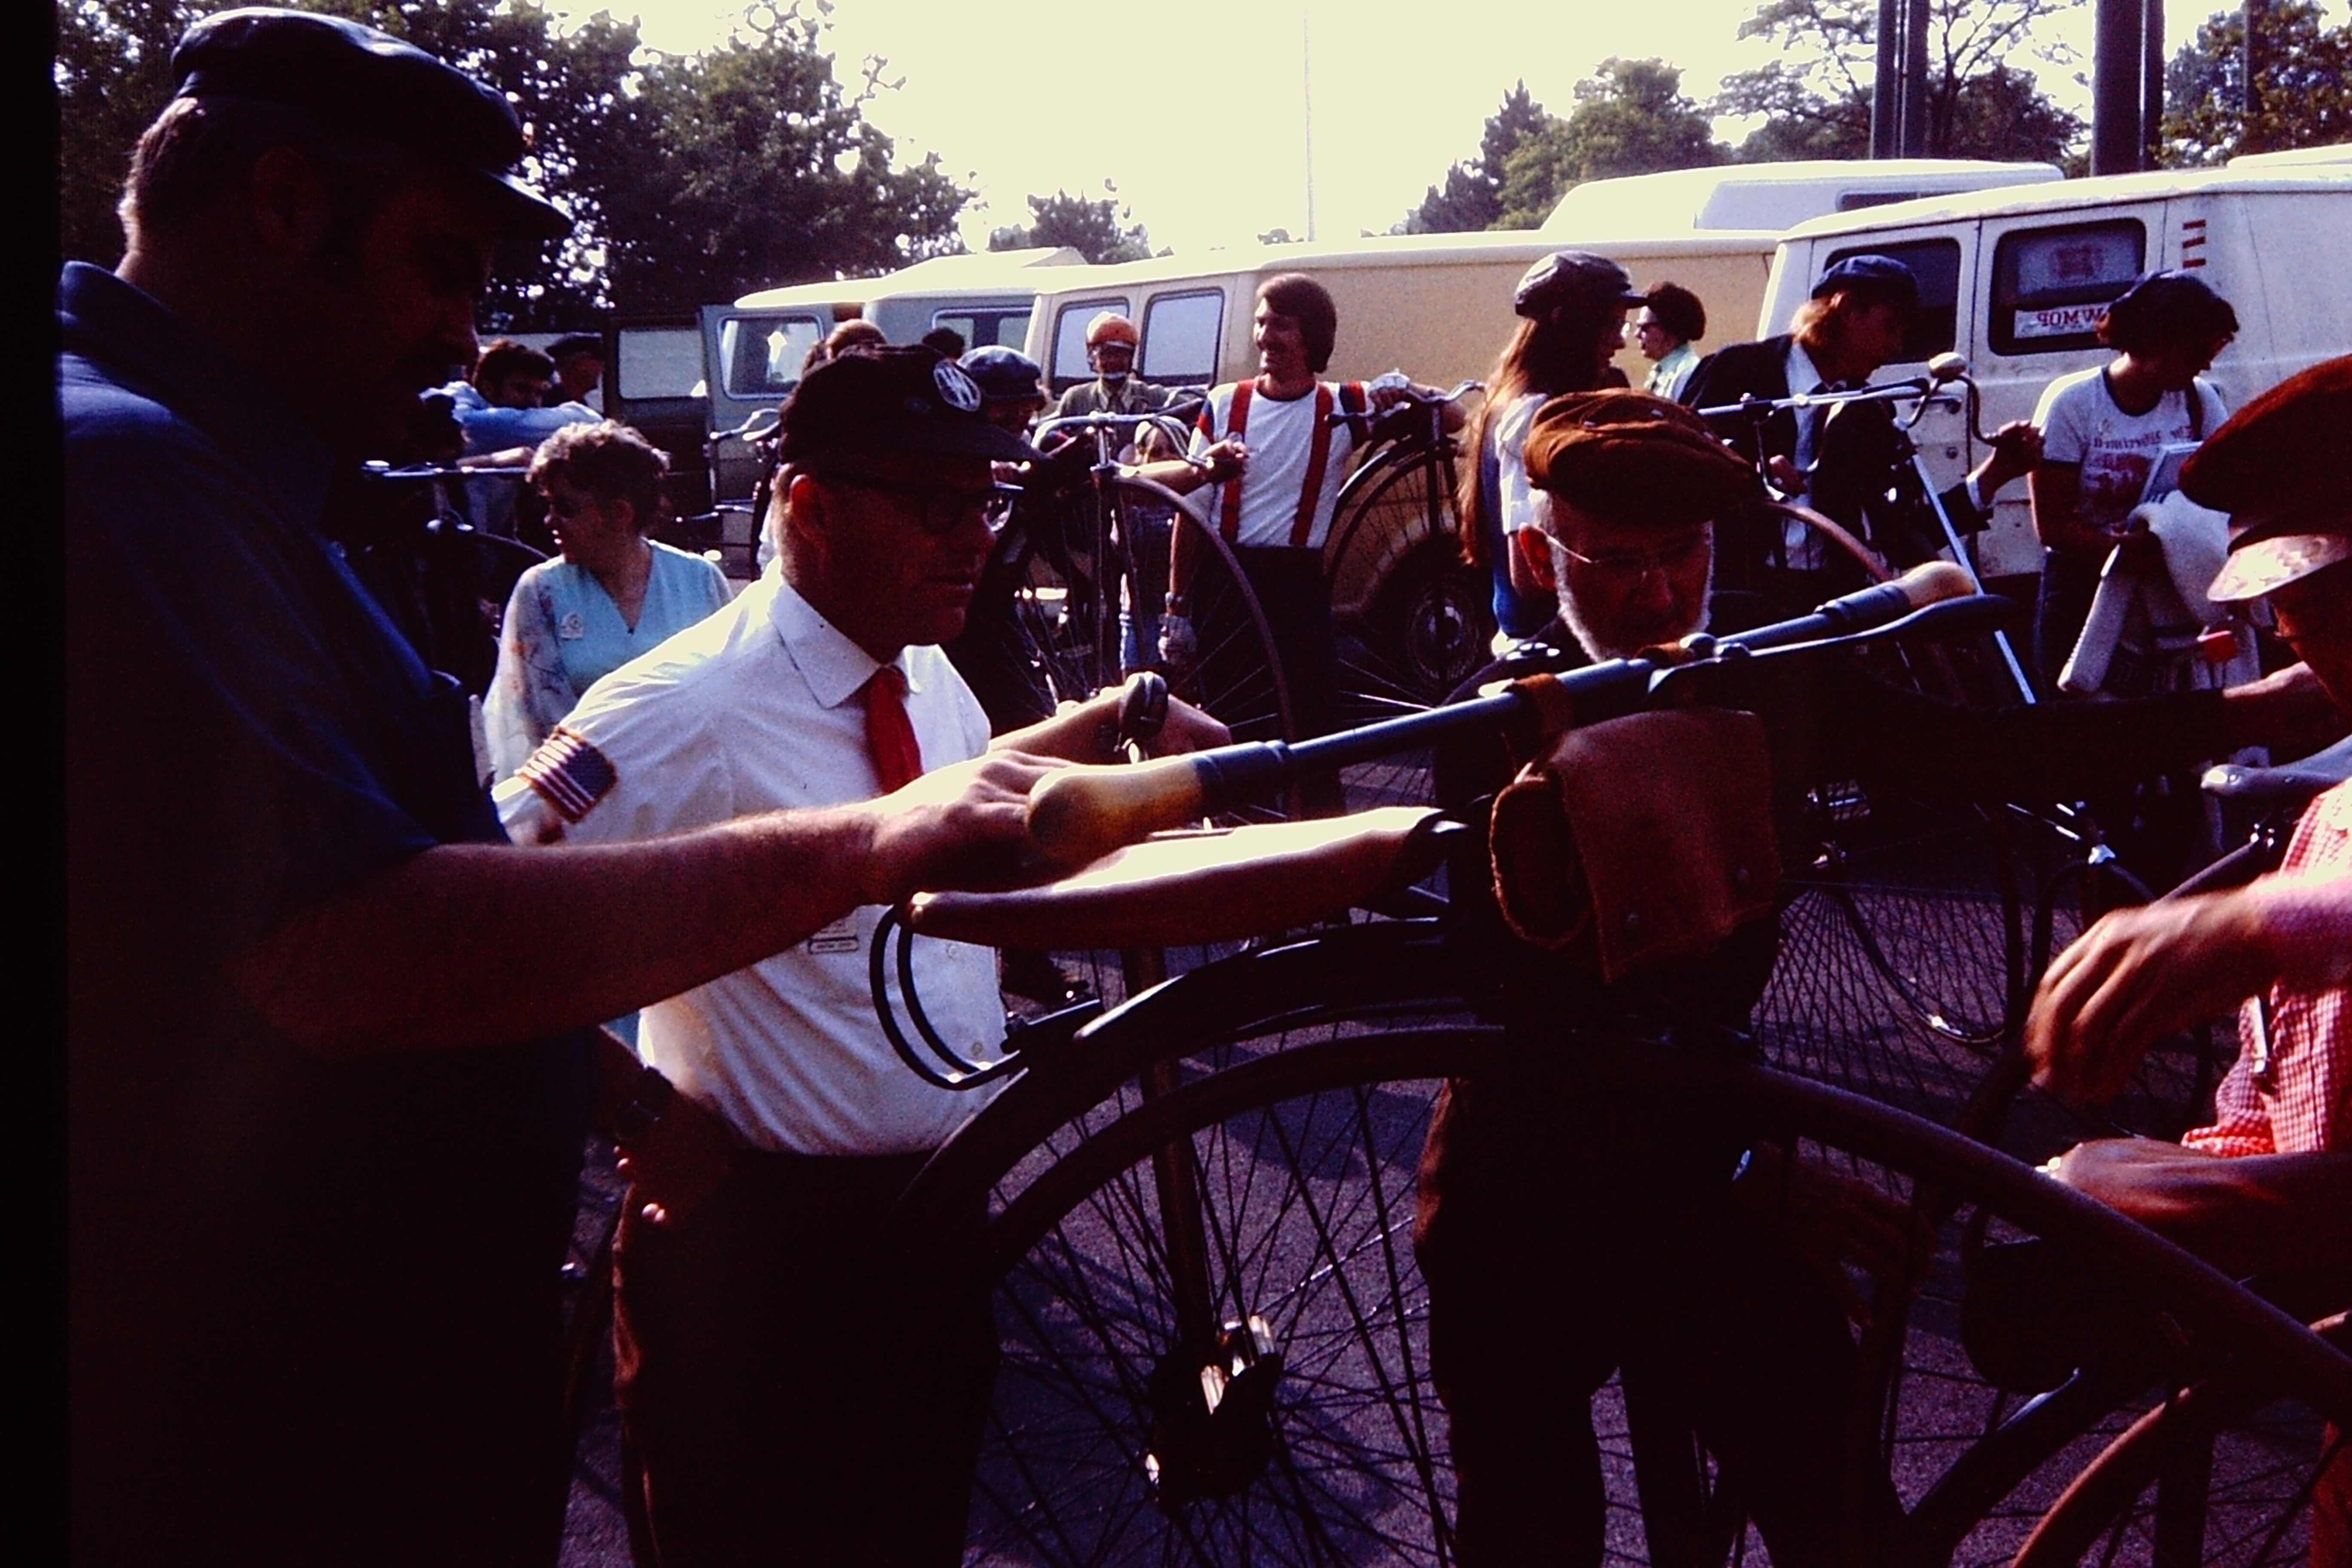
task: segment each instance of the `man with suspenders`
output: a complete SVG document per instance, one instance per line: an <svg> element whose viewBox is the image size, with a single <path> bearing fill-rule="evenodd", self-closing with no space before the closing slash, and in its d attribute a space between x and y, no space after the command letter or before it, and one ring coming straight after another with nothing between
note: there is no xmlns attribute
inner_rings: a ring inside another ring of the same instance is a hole
<svg viewBox="0 0 2352 1568"><path fill-rule="evenodd" d="M1272 628L1300 736L1327 732L1339 726L1338 658L1322 555L1339 492L1362 436L1358 426L1334 416L1384 406L1403 397L1403 390L1321 380L1336 343L1337 309L1324 287L1302 274L1271 278L1258 289L1252 332L1260 361L1256 377L1213 388L1200 417L1188 459L1145 466L1142 474L1182 494L1213 483L1220 491L1207 510L1210 521L1231 546ZM1192 519L1180 519L1171 544L1171 588L1161 623L1160 653L1165 663L1181 668L1200 656L1191 590L1202 545ZM1449 428L1460 424L1460 410L1447 406Z"/></svg>

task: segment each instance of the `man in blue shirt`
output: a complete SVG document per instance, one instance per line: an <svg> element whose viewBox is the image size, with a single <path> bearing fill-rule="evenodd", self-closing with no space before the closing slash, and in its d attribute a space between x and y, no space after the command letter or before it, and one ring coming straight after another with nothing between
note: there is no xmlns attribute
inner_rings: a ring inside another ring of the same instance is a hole
<svg viewBox="0 0 2352 1568"><path fill-rule="evenodd" d="M552 1563L559 1544L569 1456L560 1428L559 1282L582 1137L593 1118L618 1131L647 1207L680 1213L714 1180L723 1137L615 1043L581 1030L790 945L859 904L886 902L1024 840L1024 797L1044 764L1015 756L937 774L874 805L758 816L656 844L551 852L507 846L474 778L462 694L425 668L354 580L329 535L355 461L393 445L442 368L473 357L472 315L499 240L560 234L564 215L506 174L525 144L504 100L387 35L330 17L246 9L203 19L174 52L178 93L140 143L124 206L129 248L115 274L72 266L59 283L68 590L70 1462L73 1557L86 1563ZM322 385L304 367L332 360L349 371Z"/></svg>

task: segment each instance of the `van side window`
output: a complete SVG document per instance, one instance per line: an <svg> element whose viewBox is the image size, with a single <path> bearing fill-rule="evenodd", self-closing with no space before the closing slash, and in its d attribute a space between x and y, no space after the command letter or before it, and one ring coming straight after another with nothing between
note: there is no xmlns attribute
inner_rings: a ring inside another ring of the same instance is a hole
<svg viewBox="0 0 2352 1568"><path fill-rule="evenodd" d="M2095 323L2108 303L2124 292L2142 270L2146 250L2146 230L2140 220L2125 218L2058 226L2014 230L2000 237L1995 249L1988 339L1995 353L2013 356L2097 347Z"/></svg>
<svg viewBox="0 0 2352 1568"><path fill-rule="evenodd" d="M824 338L827 330L814 316L751 316L730 318L723 322L720 334L721 359L725 366L726 395L734 398L755 398L791 391L799 382L801 367L810 350Z"/></svg>
<svg viewBox="0 0 2352 1568"><path fill-rule="evenodd" d="M1089 299L1063 305L1056 316L1052 360L1049 371L1051 388L1057 393L1079 383L1092 379L1094 373L1088 363L1085 340L1087 325L1096 315L1106 310L1128 316L1132 309L1129 300L1115 297Z"/></svg>
<svg viewBox="0 0 2352 1568"><path fill-rule="evenodd" d="M1142 327L1142 353L1139 374L1153 384L1206 385L1214 379L1224 300L1222 291L1210 290L1158 296L1150 302Z"/></svg>
<svg viewBox="0 0 2352 1568"><path fill-rule="evenodd" d="M1031 317L1030 310L951 310L934 311L931 327L953 330L966 341L968 350L994 345L1020 350L1024 348Z"/></svg>
<svg viewBox="0 0 2352 1568"><path fill-rule="evenodd" d="M703 396L702 335L698 326L623 327L619 333L619 359L614 370L614 395L625 402Z"/></svg>
<svg viewBox="0 0 2352 1568"><path fill-rule="evenodd" d="M1958 241L1948 238L1884 242L1853 246L1830 253L1822 270L1852 256L1869 254L1885 256L1903 263L1912 270L1919 286L1919 307L1912 321L1902 355L1902 363L1923 361L1954 348L1956 342L1958 285L1961 255Z"/></svg>

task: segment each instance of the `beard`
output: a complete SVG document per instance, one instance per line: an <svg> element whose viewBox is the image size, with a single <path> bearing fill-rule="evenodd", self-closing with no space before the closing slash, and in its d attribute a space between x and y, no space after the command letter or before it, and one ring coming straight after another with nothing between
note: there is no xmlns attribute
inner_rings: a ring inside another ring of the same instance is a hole
<svg viewBox="0 0 2352 1568"><path fill-rule="evenodd" d="M1595 627L1568 588L1564 572L1560 578L1561 586L1558 598L1561 617L1587 657L1596 662L1635 657L1645 648L1668 644L1706 629L1708 618L1707 606L1711 597L1713 567L1710 562L1706 584L1698 600L1698 608L1689 625L1658 629L1657 635L1628 639L1622 628L1612 628L1613 636ZM1629 640L1633 646L1618 646Z"/></svg>

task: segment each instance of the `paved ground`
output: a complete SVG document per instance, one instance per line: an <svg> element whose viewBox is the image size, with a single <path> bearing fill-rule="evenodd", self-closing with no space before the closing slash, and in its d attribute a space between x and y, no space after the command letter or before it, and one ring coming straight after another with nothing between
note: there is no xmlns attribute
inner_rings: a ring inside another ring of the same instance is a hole
<svg viewBox="0 0 2352 1568"><path fill-rule="evenodd" d="M1213 1216L1234 1275L1218 1291L1265 1311L1292 1363L1284 1388L1295 1404L1288 1487L1338 1523L1331 1541L1286 1540L1282 1509L1194 1505L1190 1526L1203 1561L1239 1560L1246 1538L1257 1561L1433 1561L1421 1493L1450 1498L1440 1412L1426 1390L1425 1294L1410 1263L1411 1187L1433 1081L1382 1085L1372 1100L1301 1100L1226 1120L1195 1140ZM983 1463L972 1563L1158 1560L1176 1543L1140 1481L1140 1381L1169 1338L1150 1167L1138 1165L1108 1184L1029 1255L999 1302L1007 1351L990 1456ZM1948 1120L1988 1057L1953 1037L2000 1013L2000 904L1990 889L1953 878L1943 864L1896 863L1840 902L1834 889L1802 891L1790 915L1780 969L1759 1015L1759 1036L1775 1063ZM1958 1345L1956 1269L1931 1279L1913 1313L1901 1426L1918 1436L1897 1452L1898 1481L1910 1502L2003 1405L1974 1374ZM574 1480L564 1562L568 1568L626 1564L615 1420L607 1398L588 1414ZM1645 1555L1614 1384L1594 1407L1611 1489L1610 1559L1638 1563ZM1958 1562L2003 1562L2048 1489L2036 1480L2007 1517L1966 1543ZM583 1184L583 1252L619 1201L607 1154L595 1153ZM2012 1128L2019 1152L2037 1154L2084 1134L2032 1106ZM1034 1501L1036 1477L1056 1469L1069 1477L1052 1503ZM1041 1538L1035 1520L1058 1507L1073 1530ZM2299 1428L2276 1440L2291 1454L2310 1441ZM1177 970L1213 955L1171 954ZM609 1348L596 1386L609 1390Z"/></svg>

